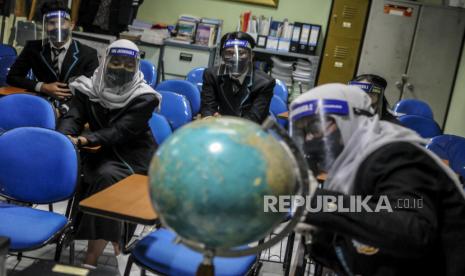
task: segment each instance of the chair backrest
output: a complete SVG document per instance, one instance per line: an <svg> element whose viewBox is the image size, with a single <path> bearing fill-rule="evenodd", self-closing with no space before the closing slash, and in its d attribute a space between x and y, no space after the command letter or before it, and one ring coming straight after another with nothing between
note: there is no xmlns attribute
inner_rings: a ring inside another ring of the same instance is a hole
<svg viewBox="0 0 465 276"><path fill-rule="evenodd" d="M426 117L432 119L434 118L432 110L429 105L425 102L420 100L414 99L406 99L399 101L396 105L394 109L395 112L400 114L401 115L414 115Z"/></svg>
<svg viewBox="0 0 465 276"><path fill-rule="evenodd" d="M8 198L24 202L42 204L46 204L61 201L70 198L73 194L75 190L79 175L79 164L77 152L74 146L66 136L58 132L49 129L30 127L12 129L0 135L0 194Z"/></svg>
<svg viewBox="0 0 465 276"><path fill-rule="evenodd" d="M17 56L16 51L14 48L9 45L4 44L0 44L0 86L5 86L6 84L6 78L8 74L11 67L15 61Z"/></svg>
<svg viewBox="0 0 465 276"><path fill-rule="evenodd" d="M281 113L288 111L288 107L287 106L281 99L281 98L276 95L273 95L270 105L270 112L276 117L279 124L285 128L287 127L288 123L288 121L284 119L278 118L278 115Z"/></svg>
<svg viewBox="0 0 465 276"><path fill-rule="evenodd" d="M273 92L274 90L274 95L278 96L284 103L287 103L288 101L288 91L286 86L284 82L278 79L276 79L276 83Z"/></svg>
<svg viewBox="0 0 465 276"><path fill-rule="evenodd" d="M39 127L51 129L55 129L56 121L54 109L48 101L40 97L27 94L13 94L0 98L0 129L7 130L20 127Z"/></svg>
<svg viewBox="0 0 465 276"><path fill-rule="evenodd" d="M155 113L153 113L151 118L149 122L149 125L151 129L152 134L158 145L161 145L166 138L173 133L170 125L168 121L163 115Z"/></svg>
<svg viewBox="0 0 465 276"><path fill-rule="evenodd" d="M441 135L431 139L430 143L427 145L427 149L431 150L433 152L439 157L444 160L449 160L449 165L454 171L460 175L465 178L465 138L463 137L452 135Z"/></svg>
<svg viewBox="0 0 465 276"><path fill-rule="evenodd" d="M140 69L142 72L144 76L144 78L148 85L149 85L154 88L155 88L157 79L157 72L155 67L150 61L146 60L141 60L140 63Z"/></svg>
<svg viewBox="0 0 465 276"><path fill-rule="evenodd" d="M175 92L175 93L183 95L187 98L190 104L192 112L194 116L199 113L201 104L201 100L200 93L196 86L188 81L184 80L166 80L157 85L157 91L159 90Z"/></svg>
<svg viewBox="0 0 465 276"><path fill-rule="evenodd" d="M415 115L403 115L398 118L399 122L404 126L411 129L415 131L424 138L431 138L443 134L440 128L434 120L426 117Z"/></svg>
<svg viewBox="0 0 465 276"><path fill-rule="evenodd" d="M187 75L186 78L187 82L188 81L197 86L197 87L200 92L202 91L203 79L203 75L206 68L200 67L192 69Z"/></svg>
<svg viewBox="0 0 465 276"><path fill-rule="evenodd" d="M180 94L175 93L170 91L157 90L162 96L160 111L159 113L167 119L173 131L180 127L192 121L192 113L191 108L189 102L185 96Z"/></svg>

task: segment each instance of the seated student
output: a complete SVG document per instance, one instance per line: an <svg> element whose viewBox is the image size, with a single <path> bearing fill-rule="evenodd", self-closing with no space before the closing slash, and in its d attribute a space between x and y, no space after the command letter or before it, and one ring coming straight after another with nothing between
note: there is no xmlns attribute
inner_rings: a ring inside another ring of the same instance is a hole
<svg viewBox="0 0 465 276"><path fill-rule="evenodd" d="M372 102L372 106L376 113L380 116L381 120L385 120L394 123L398 124L399 123L396 117L389 107L389 104L384 94L385 90L387 86L387 81L383 78L377 75L371 74L364 74L358 76L348 83L352 85L359 87L366 92L367 92L370 97Z"/></svg>
<svg viewBox="0 0 465 276"><path fill-rule="evenodd" d="M74 96L70 104L70 110L62 119L57 129L64 134L69 136L77 146L88 146L101 145L100 150L96 153L86 155L82 159L83 182L87 187L85 194L89 196L110 186L130 175L135 173L146 174L149 163L156 148L156 145L148 124L154 110L159 106L161 98L159 94L144 82L143 75L139 70L139 50L133 42L121 39L114 42L107 48L107 55L91 78L81 76L69 85ZM119 244L123 229L122 224L114 220L106 219L84 214L77 228L77 239L90 240L84 263L90 265L95 266L108 241L112 242L117 256L120 252ZM83 128L87 122L90 127L90 132L82 134Z"/></svg>
<svg viewBox="0 0 465 276"><path fill-rule="evenodd" d="M465 194L454 173L431 152L424 148L425 140L409 129L384 121L373 115L369 96L357 87L338 84L328 84L313 89L296 98L289 107L293 140L302 147L309 166L316 176L320 171L328 171L328 176L323 186L314 192L310 203L311 209L306 218L306 223L319 228L312 236L311 254L315 260L343 275L438 275L451 276L465 275L465 263L462 257L465 250ZM325 204L324 196L333 196L336 202ZM338 209L341 205L346 209Z"/></svg>
<svg viewBox="0 0 465 276"><path fill-rule="evenodd" d="M64 103L72 96L67 86L70 79L83 75L90 77L98 65L98 59L96 50L72 39L71 34L74 24L71 20L70 15L70 11L62 1L54 1L50 2L45 2L41 8L43 16L44 28L44 32L47 36L47 40L43 40L29 41L12 66L7 77L7 83L12 86L20 87L32 91L39 92L54 99L54 105L63 113L67 112L68 106ZM31 69L37 80L31 80L26 77Z"/></svg>
<svg viewBox="0 0 465 276"><path fill-rule="evenodd" d="M224 115L242 117L261 124L269 114L269 108L275 84L275 80L263 72L253 67L253 55L252 50L255 46L255 41L249 34L241 32L226 33L221 40L221 63L219 67L208 68L204 73L201 97L201 113L202 117L216 116Z"/></svg>

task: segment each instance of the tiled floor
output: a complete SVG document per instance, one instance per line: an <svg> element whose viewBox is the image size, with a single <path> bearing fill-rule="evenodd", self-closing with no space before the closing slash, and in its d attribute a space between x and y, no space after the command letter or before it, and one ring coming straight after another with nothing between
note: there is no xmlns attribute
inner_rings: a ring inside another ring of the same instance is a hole
<svg viewBox="0 0 465 276"><path fill-rule="evenodd" d="M284 274L281 263L274 263L277 262L282 262L284 258L284 252L286 244L285 240L281 243L279 243L270 249L263 252L262 253L261 259L265 260L260 271L260 275L267 276L278 276ZM106 247L103 255L98 259L98 266L106 271L114 273L114 275L119 275L118 267L116 258L113 253L113 249L111 245ZM16 256L9 256L7 259L7 269L9 273L14 275L15 272L23 270L33 264L35 260L23 257L19 263ZM23 254L30 257L51 260L54 258L55 250L55 245L50 245L43 248ZM75 264L79 265L82 263L87 247L87 241L76 241L75 248ZM66 208L66 203L54 204L54 212L63 213ZM69 256L69 248L63 250L61 259L63 263L67 263ZM134 264L131 270L131 275L140 275L140 269ZM146 234L140 226L136 231L136 235L142 236ZM47 209L49 206L39 206L36 208ZM155 274L147 273L147 275L153 275ZM269 260L273 262L268 262ZM34 276L38 275L30 275Z"/></svg>

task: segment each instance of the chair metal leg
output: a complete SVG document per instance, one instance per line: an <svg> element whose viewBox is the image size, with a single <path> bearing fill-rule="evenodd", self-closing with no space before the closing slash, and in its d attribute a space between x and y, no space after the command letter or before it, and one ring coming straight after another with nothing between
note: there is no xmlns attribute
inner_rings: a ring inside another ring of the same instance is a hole
<svg viewBox="0 0 465 276"><path fill-rule="evenodd" d="M129 276L130 274L131 269L134 261L132 255L130 255L128 259L124 274L124 276Z"/></svg>
<svg viewBox="0 0 465 276"><path fill-rule="evenodd" d="M52 212L53 212L53 204L48 204L49 208L49 211Z"/></svg>
<svg viewBox="0 0 465 276"><path fill-rule="evenodd" d="M57 243L56 248L54 260L56 262L60 262L62 248L63 246L63 244L60 237L60 241Z"/></svg>
<svg viewBox="0 0 465 276"><path fill-rule="evenodd" d="M75 242L73 241L71 241L69 245L69 262L72 266L74 264L75 250Z"/></svg>
<svg viewBox="0 0 465 276"><path fill-rule="evenodd" d="M286 248L286 250L283 264L283 268L285 272L284 274L285 276L289 275L290 265L291 260L293 251L293 249L295 234L293 231L288 237Z"/></svg>

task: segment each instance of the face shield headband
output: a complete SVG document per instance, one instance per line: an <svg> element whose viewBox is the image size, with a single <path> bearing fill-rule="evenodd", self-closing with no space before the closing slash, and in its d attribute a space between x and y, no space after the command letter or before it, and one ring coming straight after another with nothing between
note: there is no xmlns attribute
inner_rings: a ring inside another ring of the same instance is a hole
<svg viewBox="0 0 465 276"><path fill-rule="evenodd" d="M384 88L380 86L373 83L354 81L350 81L347 85L359 87L369 95L372 101L372 107L375 109L376 113L381 114L383 107L384 92Z"/></svg>

